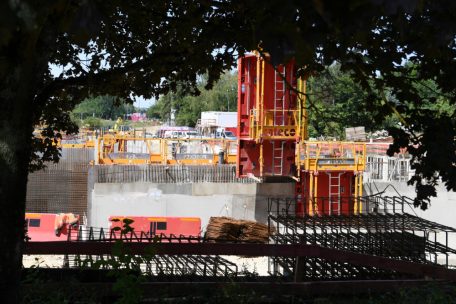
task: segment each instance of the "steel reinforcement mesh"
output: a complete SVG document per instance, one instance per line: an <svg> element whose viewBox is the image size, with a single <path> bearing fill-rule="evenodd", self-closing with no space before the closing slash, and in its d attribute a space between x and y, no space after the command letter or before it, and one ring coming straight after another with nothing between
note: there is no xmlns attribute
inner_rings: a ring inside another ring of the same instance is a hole
<svg viewBox="0 0 456 304"><path fill-rule="evenodd" d="M114 264L130 264L127 266L150 276L183 276L208 277L228 277L235 278L238 274L238 266L234 263L226 259L219 256L195 255L181 255L177 256L165 255L134 256L129 263L124 261L120 262L118 258L108 255L84 256L68 256L68 266L74 268L93 268L95 264L102 269L111 269Z"/></svg>
<svg viewBox="0 0 456 304"><path fill-rule="evenodd" d="M257 181L247 178L236 178L235 166L231 165L89 165L94 158L94 150L83 148L67 148L62 150L62 155L58 164L48 163L44 169L29 174L26 202L26 211L40 213L65 213L69 212L83 215L87 213L88 195L88 188L92 187L89 181L96 183L124 183L141 182L164 183L192 183L203 182L226 183L253 183Z"/></svg>
<svg viewBox="0 0 456 304"><path fill-rule="evenodd" d="M94 153L93 149L74 149L62 149L62 156L58 164L48 163L44 169L29 174L28 180L26 200L26 211L40 213L67 213L69 212L83 215L87 213L88 174L90 162L94 157Z"/></svg>
<svg viewBox="0 0 456 304"><path fill-rule="evenodd" d="M257 181L249 178L236 178L236 170L234 165L98 165L94 167L95 182L100 183L120 183L141 182L164 183L192 183L203 182L226 183L253 183Z"/></svg>
<svg viewBox="0 0 456 304"><path fill-rule="evenodd" d="M433 222L405 212L406 207L400 205L410 203L410 199L403 197L371 197L363 198L365 205L375 204L373 208L365 208L363 214L350 214L332 215L324 214L308 215L295 215L296 199L288 199L270 198L268 206L268 224L272 236L270 241L275 244L308 244L358 253L372 255L425 264L433 264L445 267L452 267L451 263L456 255L456 250L448 240L455 239L456 229ZM273 257L269 259L269 270L271 274L291 278L298 277L305 280L366 279L383 279L400 278L400 274L371 267L364 267L316 258L295 258Z"/></svg>

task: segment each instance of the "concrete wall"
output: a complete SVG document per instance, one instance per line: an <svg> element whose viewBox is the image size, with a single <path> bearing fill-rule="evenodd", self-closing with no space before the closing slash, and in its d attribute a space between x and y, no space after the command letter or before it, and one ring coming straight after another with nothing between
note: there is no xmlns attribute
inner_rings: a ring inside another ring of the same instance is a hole
<svg viewBox="0 0 456 304"><path fill-rule="evenodd" d="M406 212L417 215L428 220L452 227L456 227L456 192L448 192L442 184L437 187L437 197L431 199L431 202L427 210L424 211L419 208L410 208L406 209ZM396 196L401 195L409 197L413 199L416 197L415 186L408 186L406 182L393 181L395 182L371 182L365 184L364 189L368 195L379 192L384 192L384 196Z"/></svg>
<svg viewBox="0 0 456 304"><path fill-rule="evenodd" d="M254 220L265 223L267 219L267 197L289 197L294 195L294 183L286 183L243 184L237 183L197 183L175 184L137 183L95 183L92 191L89 209L88 225L98 227L109 227L108 217L114 215L147 216L183 216L200 217L202 221L202 227L205 228L211 216L227 216L241 219Z"/></svg>

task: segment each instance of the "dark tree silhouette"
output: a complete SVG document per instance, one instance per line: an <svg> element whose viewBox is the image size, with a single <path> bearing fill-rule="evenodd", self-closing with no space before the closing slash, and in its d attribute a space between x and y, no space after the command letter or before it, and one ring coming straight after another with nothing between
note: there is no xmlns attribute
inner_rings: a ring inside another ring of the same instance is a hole
<svg viewBox="0 0 456 304"><path fill-rule="evenodd" d="M431 195L439 176L449 189L456 189L455 154L455 118L420 110L419 93L414 85L416 81L433 79L440 91L454 105L456 1L385 0L343 1L318 0L313 1L205 0L129 1L120 0L104 1L50 0L34 1L2 1L0 9L0 206L2 210L0 225L0 285L7 302L17 302L20 275L27 176L29 169L39 168L44 160L58 160L58 152L52 143L62 132L76 132L76 127L69 118L69 113L77 103L90 95L109 95L128 100L134 95L149 97L175 90L177 83L185 83L184 89L197 94L196 75L207 73L209 89L223 70L230 69L235 63L236 57L246 50L260 49L271 54L272 64L295 57L303 75L318 72L335 60L340 61L342 71L351 70L356 81L367 89L381 91L388 86L399 102L372 103L372 108L382 116L398 113L405 127L391 131L396 140L391 152L407 145L413 156L416 174L413 180L419 190L417 203L423 203ZM39 123L45 127L42 131L45 141L33 138L34 127ZM63 71L57 77L50 73L53 65ZM410 73L409 66L414 66L414 73ZM365 103L369 105L371 101L367 97ZM404 65L407 60L413 65Z"/></svg>

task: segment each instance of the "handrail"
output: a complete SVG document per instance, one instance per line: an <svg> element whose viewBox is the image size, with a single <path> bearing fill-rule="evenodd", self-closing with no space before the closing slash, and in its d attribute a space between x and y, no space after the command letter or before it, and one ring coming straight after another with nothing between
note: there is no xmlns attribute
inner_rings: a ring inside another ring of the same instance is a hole
<svg viewBox="0 0 456 304"><path fill-rule="evenodd" d="M121 135L115 136L110 135L99 137L96 144L97 155L95 163L100 164L148 164L152 163L169 164L191 163L192 164L215 164L220 163L219 158L219 152L223 151L224 158L223 163L232 163L236 161L233 156L237 151L237 141L229 139L207 138L208 137L194 138L143 138ZM185 155L191 155L187 158Z"/></svg>

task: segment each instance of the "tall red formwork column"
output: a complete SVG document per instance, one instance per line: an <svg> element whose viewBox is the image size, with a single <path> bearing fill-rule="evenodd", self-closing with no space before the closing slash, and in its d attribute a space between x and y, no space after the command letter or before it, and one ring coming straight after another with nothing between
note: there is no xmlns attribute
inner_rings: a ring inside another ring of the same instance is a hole
<svg viewBox="0 0 456 304"><path fill-rule="evenodd" d="M257 65L257 56L250 54L242 57L238 60L238 127L237 125L238 143L237 163L236 173L238 177L246 177L250 174L257 175L258 170L259 149L256 149L256 139L252 137L252 128L251 113L256 109Z"/></svg>
<svg viewBox="0 0 456 304"><path fill-rule="evenodd" d="M261 178L272 176L295 176L295 156L296 144L301 138L302 110L297 102L296 89L296 68L294 60L276 67L268 63L268 58L264 58L256 54L251 54L239 59L238 64L238 131L239 141L238 150L237 173L238 177L254 176Z"/></svg>

